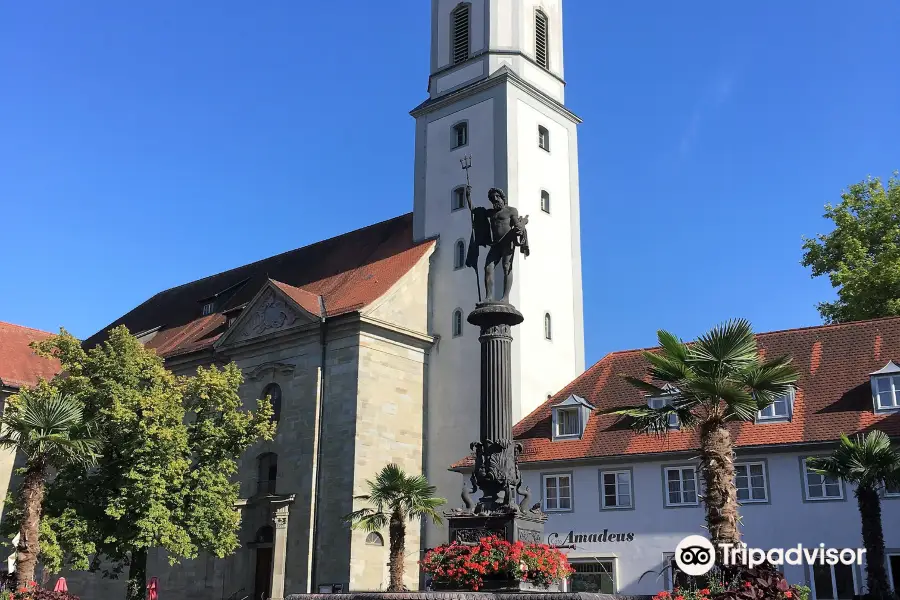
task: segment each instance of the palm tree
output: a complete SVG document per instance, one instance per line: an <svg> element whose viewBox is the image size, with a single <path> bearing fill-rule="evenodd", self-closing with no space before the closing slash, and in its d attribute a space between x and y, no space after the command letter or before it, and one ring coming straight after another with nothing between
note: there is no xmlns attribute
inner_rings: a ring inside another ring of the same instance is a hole
<svg viewBox="0 0 900 600"><path fill-rule="evenodd" d="M16 577L18 586L24 586L33 581L39 550L39 529L45 485L51 470L74 464L90 465L96 458L99 443L91 437L92 424L84 418L82 404L71 397L36 389L22 391L16 400L9 404L5 413L0 419L0 447L13 448L21 452L25 459L24 473L20 491L23 504L16 561Z"/></svg>
<svg viewBox="0 0 900 600"><path fill-rule="evenodd" d="M738 543L740 539L732 437L726 425L731 421L752 421L758 412L771 404L777 396L788 393L797 379L797 373L786 356L760 361L756 340L748 321L740 319L729 321L714 328L690 344L685 344L672 334L663 330L658 331L659 350L643 352L643 356L650 365L649 375L663 387L634 377L625 378L631 383L656 398L665 398L664 405L655 408L647 405L611 410L605 412L631 417L631 425L634 430L662 435L669 430L675 417L681 429L698 428L700 433L700 469L705 485L704 502L708 529L713 544Z"/></svg>
<svg viewBox="0 0 900 600"><path fill-rule="evenodd" d="M429 518L436 524L442 523L437 509L447 501L443 498L434 497L436 488L428 483L427 479L421 475L416 476L408 475L397 465L392 463L387 465L379 472L374 481L368 480L369 494L356 496L355 499L372 503L373 507L356 510L343 518L352 526L372 533L389 526L389 592L406 591L403 584L406 525L407 520L419 518Z"/></svg>
<svg viewBox="0 0 900 600"><path fill-rule="evenodd" d="M880 492L884 485L893 486L900 485L900 454L892 448L889 437L883 431L873 430L867 435L858 435L854 441L842 433L839 445L829 457L807 458L807 466L815 473L842 479L856 485L855 493L861 518L863 543L866 550L867 570L867 585L870 596L877 599L892 597L885 567L885 547L881 517Z"/></svg>

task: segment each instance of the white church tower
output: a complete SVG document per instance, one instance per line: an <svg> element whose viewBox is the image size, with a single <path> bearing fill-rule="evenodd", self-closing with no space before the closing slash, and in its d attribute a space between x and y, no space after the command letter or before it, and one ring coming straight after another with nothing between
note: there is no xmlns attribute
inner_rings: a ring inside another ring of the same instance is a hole
<svg viewBox="0 0 900 600"><path fill-rule="evenodd" d="M564 106L562 0L432 0L431 70L428 99L410 113L416 118L414 234L417 240L439 237L438 248L432 258L430 294L430 333L438 338L428 360L425 474L454 507L459 504L460 476L446 469L469 452L469 443L478 439L479 361L478 328L465 322L477 300L475 273L462 265L472 228L463 193L466 179L459 160L470 154L473 204L488 207L487 192L492 186L505 190L510 204L529 217L528 227L531 256L516 254L511 302L525 317L525 322L513 330L513 421L518 421L584 371L584 352L577 138L578 117ZM443 530L429 529L426 542L429 547L447 541ZM502 289L502 268L497 269L496 284ZM481 276L486 249L482 249L479 270Z"/></svg>

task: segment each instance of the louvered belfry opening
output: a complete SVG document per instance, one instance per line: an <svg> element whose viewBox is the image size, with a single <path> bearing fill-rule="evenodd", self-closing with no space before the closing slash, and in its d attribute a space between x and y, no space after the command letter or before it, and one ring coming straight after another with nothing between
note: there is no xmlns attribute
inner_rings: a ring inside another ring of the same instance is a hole
<svg viewBox="0 0 900 600"><path fill-rule="evenodd" d="M452 40L451 38L453 64L457 64L463 62L469 58L470 48L470 4L465 3L460 5L452 12Z"/></svg>
<svg viewBox="0 0 900 600"><path fill-rule="evenodd" d="M538 9L535 13L535 57L539 65L546 69L549 69L549 56L548 33L549 25L547 16L543 11Z"/></svg>

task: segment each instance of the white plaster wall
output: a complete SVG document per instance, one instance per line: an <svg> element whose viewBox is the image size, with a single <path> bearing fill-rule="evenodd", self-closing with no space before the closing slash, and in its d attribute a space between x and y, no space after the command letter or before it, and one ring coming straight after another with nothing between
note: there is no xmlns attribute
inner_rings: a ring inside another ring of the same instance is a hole
<svg viewBox="0 0 900 600"><path fill-rule="evenodd" d="M651 594L663 589L663 579L648 571L658 572L664 567L663 554L672 552L680 540L687 535L706 535L703 507L665 508L664 503L663 466L696 462L674 457L669 460L638 462L620 462L587 466L560 465L539 470L523 469L524 482L533 490L541 490L541 474L569 471L573 476L573 511L551 513L544 530L549 542L560 543L570 531L583 532L634 533L634 542L581 543L573 550L565 550L571 558L605 557L616 559L617 592L625 594ZM784 452L778 453L739 455L738 461L766 460L769 502L741 506L743 540L750 546L763 548L794 547L799 543L813 548L823 543L828 547L862 547L860 519L852 487L846 485L844 501L805 502L800 462L809 453ZM616 470L630 467L633 471L634 510L600 510L599 474L603 469ZM882 504L886 548L900 550L900 498L885 498ZM807 584L806 567L785 565L784 570L789 582ZM863 582L864 570L857 572L857 582ZM553 533L559 534L560 538L549 539Z"/></svg>
<svg viewBox="0 0 900 600"><path fill-rule="evenodd" d="M580 279L575 277L576 268L580 271L580 246L573 232L573 211L578 211L578 199L572 188L570 171L578 157L570 154L570 127L561 116L546 109L538 110L536 101L516 88L511 88L510 115L511 148L509 164L510 200L522 215L529 215L528 233L532 252L527 258L519 254L516 260L514 303L527 319L517 330L513 355L517 370L518 400L513 419L520 420L583 371L583 351L575 342L582 334L580 316L576 316L576 295L581 296ZM550 153L538 147L538 126L545 126L550 131ZM541 189L550 192L550 214L543 212L540 207ZM544 315L549 312L552 323L552 340L545 340Z"/></svg>
<svg viewBox="0 0 900 600"><path fill-rule="evenodd" d="M466 183L459 159L471 153L473 166L470 173L474 202L486 203L481 197L494 183L494 98L489 98L427 123L424 146L416 149L424 153L425 171L424 236L440 236L431 264L430 315L429 333L438 338L429 355L428 388L426 420L426 447L427 474L431 483L437 486L440 494L450 499L451 506L457 506L461 484L460 475L447 471L448 467L469 452L469 443L478 438L478 368L480 356L477 328L465 323L463 337L452 337L452 313L458 307L466 317L477 301L475 277L472 269L454 270L453 249L456 240L463 239L468 247L472 220L467 208L451 212L451 191L455 187ZM462 120L468 120L469 144L453 150L451 126ZM428 525L427 544L433 546L446 540L446 528Z"/></svg>
<svg viewBox="0 0 900 600"><path fill-rule="evenodd" d="M418 117L416 221L422 224L419 237L440 236L431 264L430 319L429 333L439 338L429 356L427 430L427 475L454 507L458 502L461 479L445 469L469 452L469 443L478 437L479 349L477 329L465 322L462 338L452 338L452 314L458 307L466 317L476 303L475 273L470 269L453 270L453 247L462 238L468 245L471 229L469 210L451 211L451 190L466 181L458 160L467 154L472 156L471 180L474 204L487 207L486 192L493 185L506 189L511 204L530 216L529 237L533 253L528 259L516 254L511 302L525 315L525 323L514 330L513 369L513 419L519 420L584 370L577 159L576 123L511 84L502 82L477 97L460 99L458 111L451 108ZM452 126L463 119L469 122L469 145L453 150ZM538 123L551 131L551 150L549 154L538 147ZM428 528L427 545L445 542L444 528ZM540 189L551 192L551 214L543 213L540 208ZM544 339L544 313L549 311L553 321L553 340ZM481 276L486 251L482 248L479 270ZM502 285L502 275L495 278L499 289Z"/></svg>

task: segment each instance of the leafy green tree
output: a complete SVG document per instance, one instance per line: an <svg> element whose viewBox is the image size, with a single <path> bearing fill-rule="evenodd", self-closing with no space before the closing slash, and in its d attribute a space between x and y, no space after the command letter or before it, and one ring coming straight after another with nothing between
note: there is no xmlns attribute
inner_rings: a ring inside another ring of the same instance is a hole
<svg viewBox="0 0 900 600"><path fill-rule="evenodd" d="M72 466L77 469L84 469L95 461L100 444L93 436L91 423L84 418L82 404L73 398L55 393L45 383L32 389L25 388L10 398L0 422L0 447L14 448L24 456L25 462L19 496L21 500L21 515L19 519L19 539L16 558L16 579L19 587L24 587L34 580L34 573L40 550L40 523L46 483L51 470Z"/></svg>
<svg viewBox="0 0 900 600"><path fill-rule="evenodd" d="M856 485L855 493L861 518L863 543L866 550L868 592L874 599L893 598L886 571L885 548L881 515L880 491L886 486L900 486L900 454L892 447L889 437L881 431L874 430L865 435L858 435L854 440L842 434L839 446L827 457L807 458L807 466L816 473L841 479Z"/></svg>
<svg viewBox="0 0 900 600"><path fill-rule="evenodd" d="M435 497L436 488L428 483L424 476L408 475L394 463L387 465L379 472L374 481L366 481L370 491L367 495L355 496L356 500L369 502L374 506L357 510L344 517L345 521L349 522L353 528L359 528L369 532L376 532L387 526L389 530L389 583L388 592L406 591L403 583L406 525L407 521L420 518L430 518L435 524L442 521L437 509L447 501L443 498Z"/></svg>
<svg viewBox="0 0 900 600"><path fill-rule="evenodd" d="M255 411L243 411L238 393L243 378L237 366L199 368L193 377L177 377L165 368L162 360L121 326L111 330L106 341L92 349L84 350L76 339L63 330L60 335L35 344L38 352L59 358L63 372L52 384L83 404L85 413L96 421L103 444L97 465L89 471L64 467L48 488L46 507L49 525L69 566L97 571L104 564L113 564L106 574L115 576L128 567L127 600L145 597L148 549L165 549L171 562L195 557L202 551L223 558L238 547L238 485L232 481L240 455L255 441L272 438L274 431L269 400L259 400Z"/></svg>
<svg viewBox="0 0 900 600"><path fill-rule="evenodd" d="M643 357L650 364L649 375L655 382L663 383L664 387L633 377L627 377L628 381L653 397L667 399L664 406L655 409L645 405L611 410L606 412L630 417L633 430L662 435L669 431L676 417L681 430L698 428L700 435L700 469L705 485L704 503L708 528L713 544L740 542L738 508L733 457L734 443L727 426L729 422L752 421L758 412L771 404L777 396L788 393L798 377L789 357L778 357L765 361L760 360L755 337L748 321L739 319L717 326L688 346L668 331L658 331L659 350L643 352Z"/></svg>
<svg viewBox="0 0 900 600"><path fill-rule="evenodd" d="M826 324L900 315L900 213L900 180L896 171L885 188L879 178L870 178L850 186L842 195L842 201L837 205L826 204L825 217L833 221L835 226L831 233L818 235L814 238L804 238L802 265L812 268L812 277L828 275L833 287L838 288L836 301L818 303L818 309Z"/></svg>

